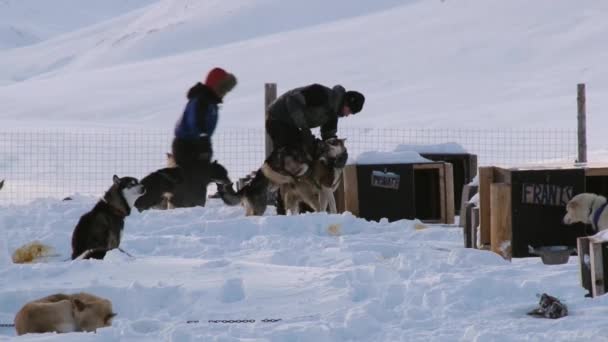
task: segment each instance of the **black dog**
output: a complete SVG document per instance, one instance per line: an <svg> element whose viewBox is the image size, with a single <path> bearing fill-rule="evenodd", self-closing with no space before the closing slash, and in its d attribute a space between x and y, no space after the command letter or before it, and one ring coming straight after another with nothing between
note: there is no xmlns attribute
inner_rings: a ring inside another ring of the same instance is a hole
<svg viewBox="0 0 608 342"><path fill-rule="evenodd" d="M177 208L184 207L205 206L207 195L207 187L210 183L214 182L219 185L226 184L231 184L228 172L225 167L216 161L211 162L207 162L185 166L175 166L175 168L180 169L181 181L174 186L172 191L168 191L163 194L164 199L170 198L170 207ZM169 156L169 164L174 165L171 160L172 156Z"/></svg>
<svg viewBox="0 0 608 342"><path fill-rule="evenodd" d="M128 177L120 178L114 174L113 179L113 184L93 209L81 217L73 232L72 239L72 259L81 258L88 258L103 259L107 251L119 247L124 226L124 220L130 213L136 199L145 193L144 185L140 184L136 178Z"/></svg>
<svg viewBox="0 0 608 342"><path fill-rule="evenodd" d="M169 209L173 203L169 203L175 191L176 186L184 181L184 178L182 169L178 167L169 167L167 168L160 169L144 177L140 182L144 187L146 191L144 195L138 198L135 202L135 206L140 212L151 208L160 209Z"/></svg>

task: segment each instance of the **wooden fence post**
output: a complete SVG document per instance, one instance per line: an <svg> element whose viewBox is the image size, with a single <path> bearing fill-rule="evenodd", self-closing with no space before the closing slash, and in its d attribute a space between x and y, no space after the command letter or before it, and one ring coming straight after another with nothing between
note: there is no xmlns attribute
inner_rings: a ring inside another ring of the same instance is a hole
<svg viewBox="0 0 608 342"><path fill-rule="evenodd" d="M578 113L577 117L578 127L578 156L577 163L587 163L587 154L586 131L586 103L585 84L583 83L577 85L577 93Z"/></svg>
<svg viewBox="0 0 608 342"><path fill-rule="evenodd" d="M263 127L265 128L265 153L266 159L270 155L273 149L272 142L271 138L266 131L266 127L265 123L269 115L268 110L269 105L277 98L277 87L276 83L265 83L265 110L264 123Z"/></svg>

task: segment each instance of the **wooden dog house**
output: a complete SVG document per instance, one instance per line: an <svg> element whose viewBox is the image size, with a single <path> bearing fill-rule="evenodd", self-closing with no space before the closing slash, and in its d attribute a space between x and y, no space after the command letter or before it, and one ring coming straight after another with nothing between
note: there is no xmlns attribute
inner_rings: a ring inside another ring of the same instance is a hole
<svg viewBox="0 0 608 342"><path fill-rule="evenodd" d="M577 239L577 248L579 256L579 264L582 287L588 290L591 297L596 297L605 294L608 290L608 283L606 277L608 274L608 241L603 240L595 237L581 237Z"/></svg>
<svg viewBox="0 0 608 342"><path fill-rule="evenodd" d="M336 197L339 212L349 211L355 215L370 220L379 220L386 217L389 221L416 218L428 223L454 223L454 193L452 165L446 162L417 162L410 163L347 165L344 170L342 186L337 190Z"/></svg>
<svg viewBox="0 0 608 342"><path fill-rule="evenodd" d="M480 167L479 172L480 216L480 248L488 248L508 259L512 257L529 257L528 246L538 247L553 245L564 245L576 248L577 237L585 236L588 231L584 224L568 226L562 223L566 204L574 195L585 192L604 194L608 191L608 165L552 165L508 168L490 167Z"/></svg>

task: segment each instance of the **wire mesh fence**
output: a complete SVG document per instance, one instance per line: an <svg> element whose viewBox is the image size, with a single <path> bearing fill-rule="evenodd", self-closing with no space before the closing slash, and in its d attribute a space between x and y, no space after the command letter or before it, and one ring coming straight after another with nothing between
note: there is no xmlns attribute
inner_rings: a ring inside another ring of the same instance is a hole
<svg viewBox="0 0 608 342"><path fill-rule="evenodd" d="M6 179L4 187L0 192L0 205L24 203L34 199L47 197L62 198L76 194L100 196L111 184L112 175L142 177L153 171L166 166L166 153L170 151L172 135L165 130L136 129L110 130L95 129L86 131L26 130L0 131L0 179ZM385 129L341 128L338 135L348 138L346 144L352 158L365 151L390 151L400 144L437 144L449 142L458 143L470 153L477 154L479 165L512 165L549 160L574 160L576 153L576 132L572 130L514 130L460 129ZM264 146L264 129L222 129L213 136L214 157L229 170L231 178L235 180L259 168L265 157Z"/></svg>

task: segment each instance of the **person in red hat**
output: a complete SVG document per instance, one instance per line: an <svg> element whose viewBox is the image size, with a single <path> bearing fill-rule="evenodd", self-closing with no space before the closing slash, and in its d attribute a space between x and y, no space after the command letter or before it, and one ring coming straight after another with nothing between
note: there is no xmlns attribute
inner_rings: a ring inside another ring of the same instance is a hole
<svg viewBox="0 0 608 342"><path fill-rule="evenodd" d="M199 163L207 163L211 160L213 152L211 138L216 128L218 119L218 105L222 102L225 95L233 89L237 83L236 77L232 74L221 68L216 67L207 74L204 84L199 82L189 89L187 96L188 101L184 110L175 127L172 148L173 155L175 162L178 166L187 167Z"/></svg>
<svg viewBox="0 0 608 342"><path fill-rule="evenodd" d="M278 149L285 146L311 145L316 140L310 129L320 127L321 139L326 140L336 136L338 119L360 112L363 107L365 99L363 94L353 90L347 91L340 84L331 88L318 84L312 84L307 86L293 89L285 93L268 106L268 118L266 122L266 129L273 142L273 149Z"/></svg>

